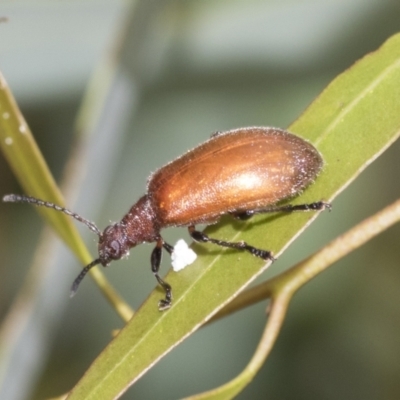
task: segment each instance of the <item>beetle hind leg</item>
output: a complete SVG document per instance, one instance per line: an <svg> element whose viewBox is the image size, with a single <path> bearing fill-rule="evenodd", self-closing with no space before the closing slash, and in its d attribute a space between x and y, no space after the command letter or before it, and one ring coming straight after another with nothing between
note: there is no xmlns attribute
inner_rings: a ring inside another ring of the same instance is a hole
<svg viewBox="0 0 400 400"><path fill-rule="evenodd" d="M314 203L302 204L297 204L293 205L291 204L285 205L271 206L264 209L254 210L248 210L240 212L233 212L229 213L233 218L240 220L245 220L250 219L253 215L265 213L286 212L288 213L301 211L305 212L320 211L327 209L330 211L332 207L331 204L323 201L319 201Z"/></svg>
<svg viewBox="0 0 400 400"><path fill-rule="evenodd" d="M312 202L314 203L302 204L294 204L282 205L274 206L263 209L246 212L244 212L245 215L249 214L251 216L255 214L267 213L280 212L285 212L289 213L294 212L305 212L322 211L326 209L330 211L332 207L331 204L323 201Z"/></svg>
<svg viewBox="0 0 400 400"><path fill-rule="evenodd" d="M216 239L210 237L204 233L196 230L194 226L189 226L188 230L190 235L195 241L205 243L212 243L224 247L247 251L253 255L257 257L261 258L266 261L268 260L275 261L275 259L270 251L259 249L249 245L245 241L237 242L229 242Z"/></svg>
<svg viewBox="0 0 400 400"><path fill-rule="evenodd" d="M159 272L162 256L162 250L163 246L170 254L174 248L172 246L165 242L160 237L157 242L156 246L152 252L151 257L151 267L152 271L158 282L165 292L165 298L160 300L158 306L159 310L163 311L171 307L172 301L172 290L171 286L160 277L158 273Z"/></svg>

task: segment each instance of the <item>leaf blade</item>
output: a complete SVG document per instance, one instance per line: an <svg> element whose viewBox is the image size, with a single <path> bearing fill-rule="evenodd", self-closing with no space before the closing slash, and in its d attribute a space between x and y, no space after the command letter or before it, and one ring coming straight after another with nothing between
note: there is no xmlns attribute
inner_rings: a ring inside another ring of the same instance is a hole
<svg viewBox="0 0 400 400"><path fill-rule="evenodd" d="M70 394L69 399L107 399L116 398L158 361L165 354L171 350L206 321L237 293L263 271L268 265L248 255L227 250L219 251L195 244L196 252L201 255L195 264L178 274L171 272L166 279L174 287L174 306L168 311L160 315L156 308L157 301L161 294L158 290L152 293L133 318L114 340L103 351ZM400 103L400 92L395 84L400 81L400 35L395 35L377 51L365 57L333 81L307 110L289 129L314 143L324 156L326 163L325 169L314 185L305 191L296 201L307 203L323 198L331 200L399 136L400 118L397 111ZM316 216L302 213L283 218L261 216L241 226L242 230L237 232L234 223L224 223L207 229L210 235L231 240L245 240L257 247L265 248L265 243L279 254ZM238 383L238 390L247 384L248 380Z"/></svg>

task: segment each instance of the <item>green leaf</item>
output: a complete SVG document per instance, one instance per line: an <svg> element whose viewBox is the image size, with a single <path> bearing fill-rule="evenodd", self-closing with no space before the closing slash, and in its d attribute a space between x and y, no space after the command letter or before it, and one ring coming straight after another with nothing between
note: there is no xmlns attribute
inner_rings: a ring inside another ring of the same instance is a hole
<svg viewBox="0 0 400 400"><path fill-rule="evenodd" d="M127 325L99 356L70 394L69 399L110 399L117 398L161 358L205 322L252 280L267 268L267 264L247 254L208 246L194 245L195 250L200 257L192 266L178 273L170 272L166 279L173 286L174 302L170 310L160 313L157 309L157 301L164 295L159 289L155 290ZM400 125L399 107L400 103L400 35L395 35L377 51L365 57L333 81L297 121L288 130L312 141L323 155L326 165L317 182L296 199L294 203L306 203L322 199L331 200L343 189L370 163L398 137ZM270 249L278 255L316 215L311 213L299 213L286 216L260 216L243 224L224 219L222 223L207 229L210 235L232 241L245 240L257 247ZM235 394L249 382L245 381L234 389ZM220 393L221 398L226 398L226 394Z"/></svg>

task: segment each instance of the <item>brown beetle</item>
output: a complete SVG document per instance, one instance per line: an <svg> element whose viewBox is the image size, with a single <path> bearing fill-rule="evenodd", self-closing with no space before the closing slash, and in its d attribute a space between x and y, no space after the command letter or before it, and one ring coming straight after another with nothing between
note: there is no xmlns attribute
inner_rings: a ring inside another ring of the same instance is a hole
<svg viewBox="0 0 400 400"><path fill-rule="evenodd" d="M212 238L194 228L197 223L212 224L217 222L221 216L228 213L239 219L246 219L257 213L321 210L331 206L322 201L309 204L276 206L280 201L297 195L316 178L324 163L317 150L306 141L281 129L261 127L251 127L216 133L207 141L156 171L148 180L147 193L135 203L121 221L108 226L102 233L94 224L69 210L51 203L27 196L7 195L2 200L8 202L28 202L35 205L49 207L65 213L84 223L99 236L99 257L84 268L73 283L72 296L87 272L94 266L100 264L104 267L128 254L130 248L145 242L157 242L151 256L151 268L157 280L166 293L165 298L159 301L159 309L163 310L171 307L172 297L171 286L158 275L163 247L171 254L173 247L164 241L160 233L161 229L168 227L187 226L191 237L198 242L210 242L220 246L244 250L265 260L274 260L271 252L253 247L244 242L229 242Z"/></svg>

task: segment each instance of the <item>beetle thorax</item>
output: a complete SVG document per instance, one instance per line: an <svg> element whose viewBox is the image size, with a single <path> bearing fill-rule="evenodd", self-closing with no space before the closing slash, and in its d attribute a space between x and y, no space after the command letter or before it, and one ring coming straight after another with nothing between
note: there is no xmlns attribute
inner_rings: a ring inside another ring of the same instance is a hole
<svg viewBox="0 0 400 400"><path fill-rule="evenodd" d="M133 205L127 214L123 218L121 222L126 227L126 233L128 244L132 247L138 244L146 242L155 242L159 237L159 228L156 214L150 200L149 196L146 195L139 199L137 203Z"/></svg>

